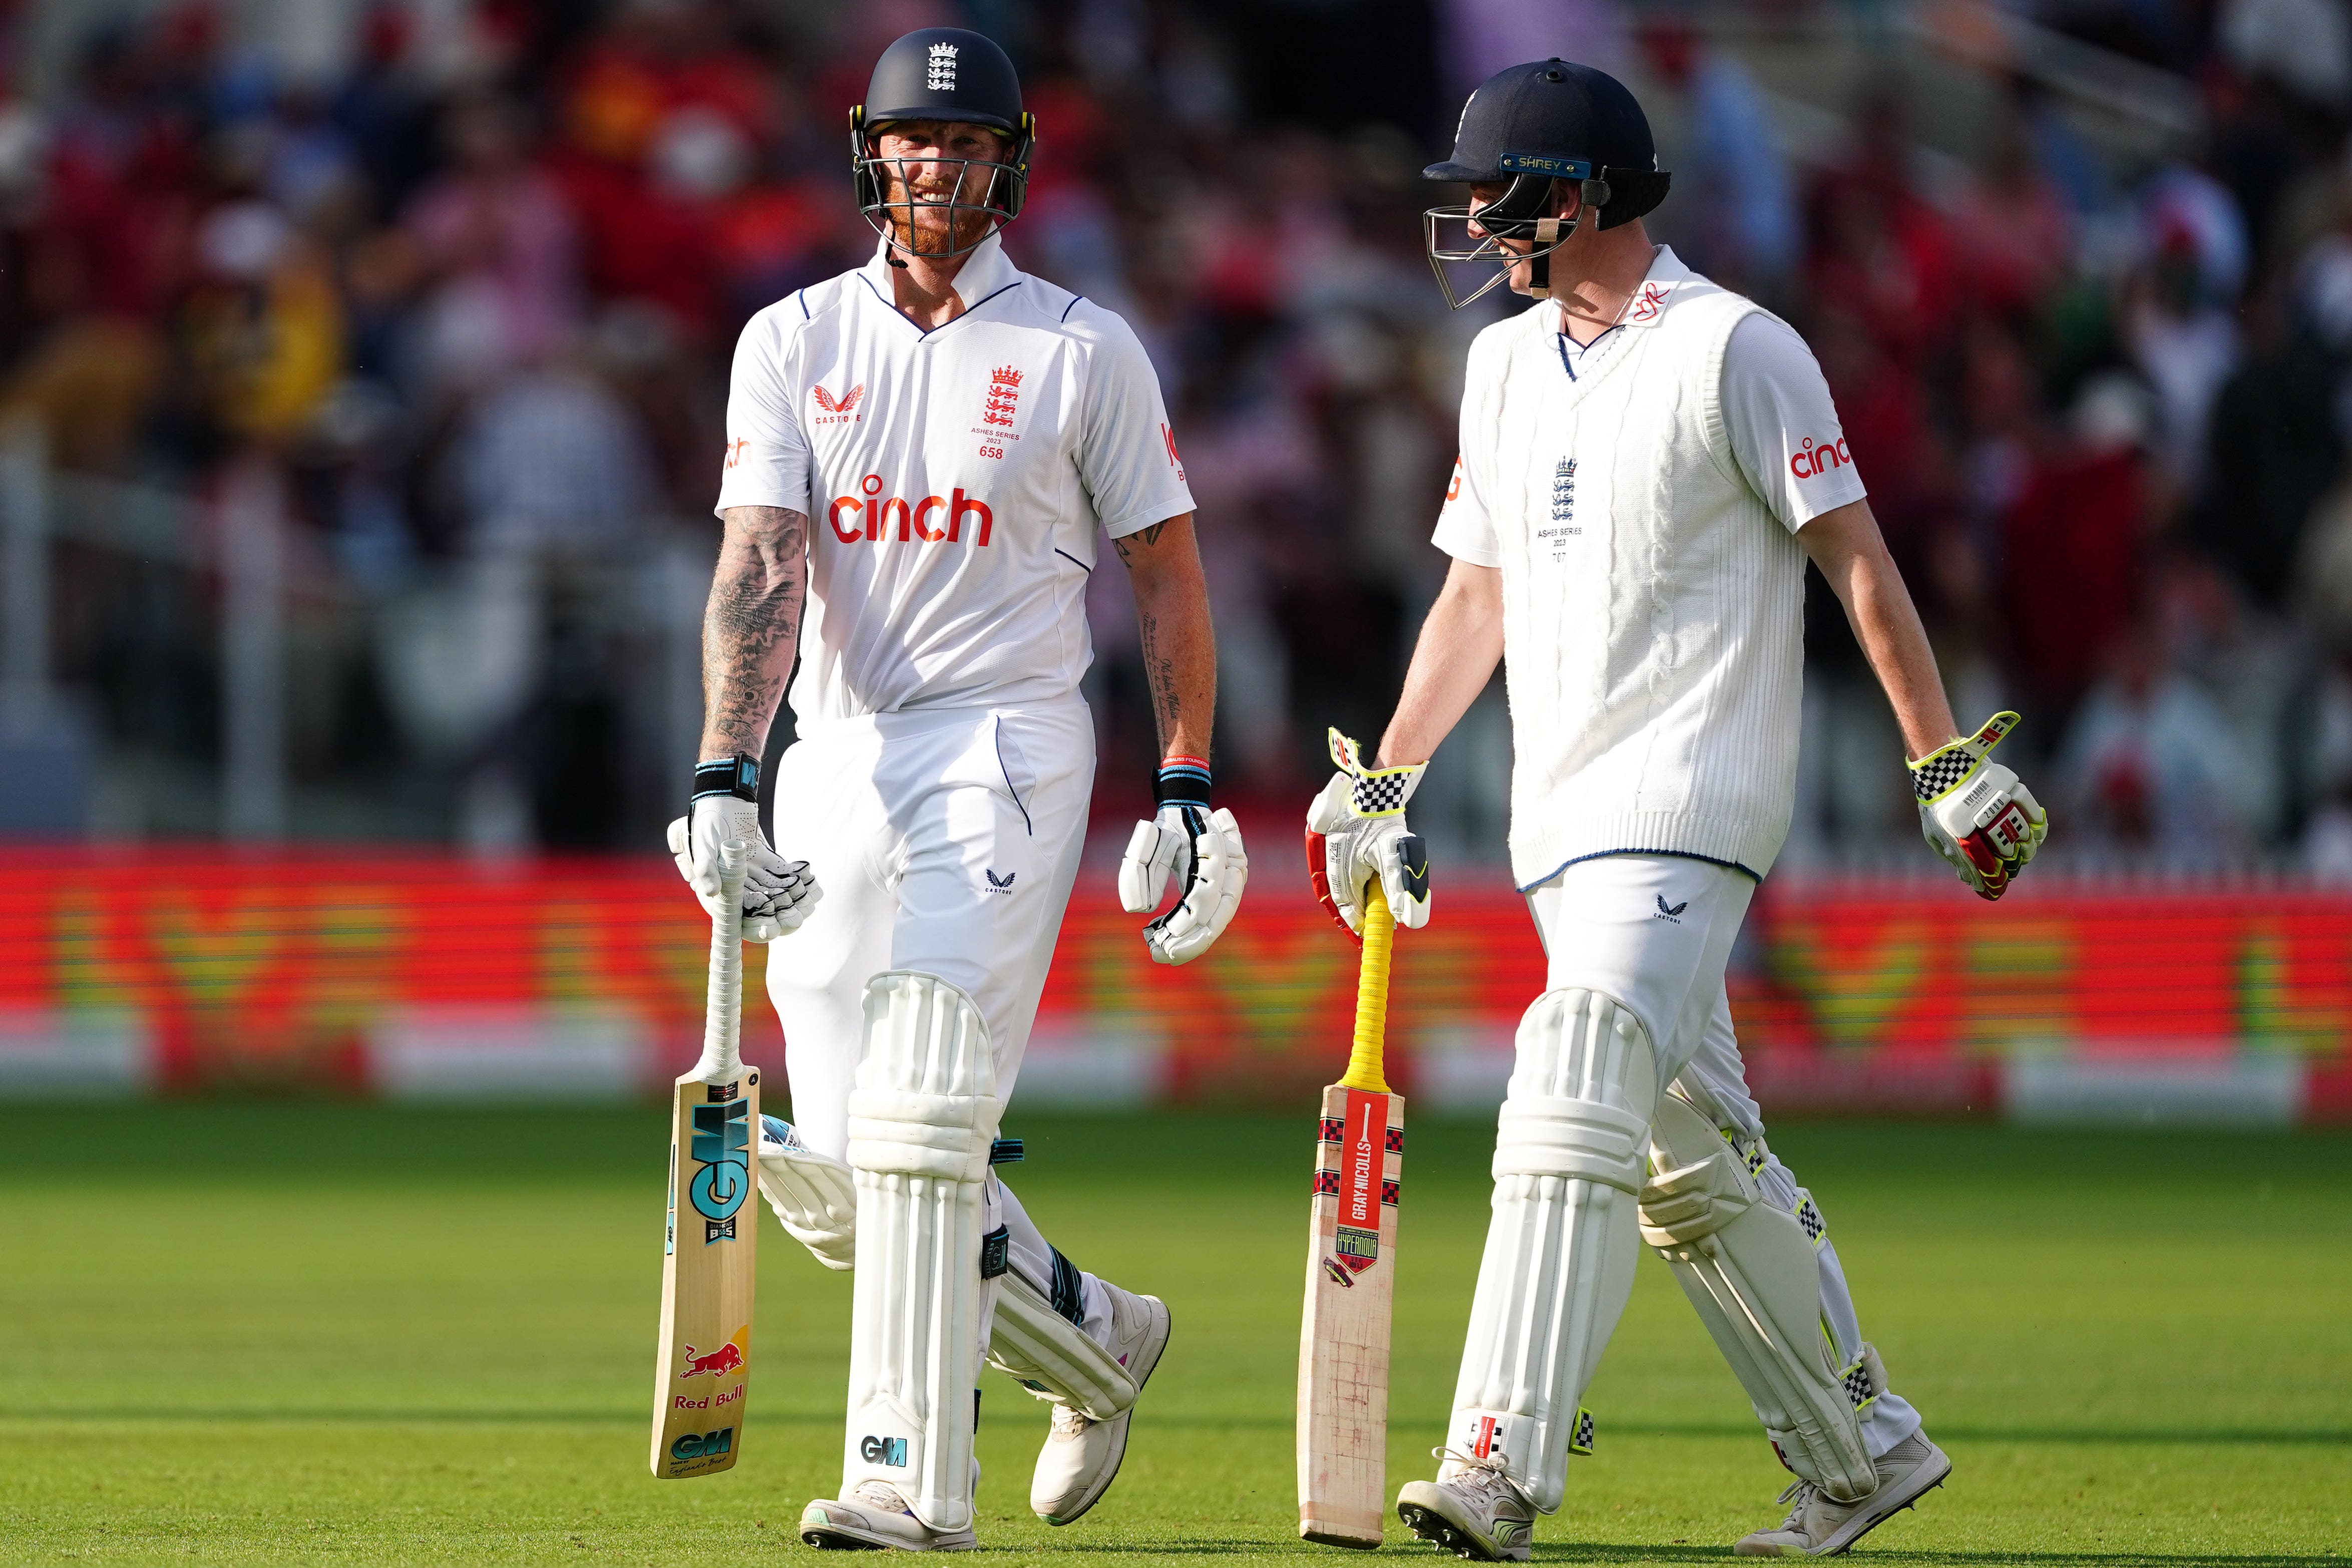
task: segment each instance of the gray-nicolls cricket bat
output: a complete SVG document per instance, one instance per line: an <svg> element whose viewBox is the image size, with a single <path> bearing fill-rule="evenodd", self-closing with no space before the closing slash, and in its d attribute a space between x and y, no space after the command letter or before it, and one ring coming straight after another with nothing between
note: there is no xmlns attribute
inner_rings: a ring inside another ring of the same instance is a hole
<svg viewBox="0 0 2352 1568"><path fill-rule="evenodd" d="M650 1463L656 1479L680 1479L722 1472L736 1464L751 1352L756 1249L756 1205L746 1206L756 1179L751 1163L760 1125L758 1070L744 1068L740 1050L742 952L740 897L750 852L740 842L723 846L719 913L713 917L704 1048L696 1067L676 1080L672 1109L669 1190Z"/></svg>
<svg viewBox="0 0 2352 1568"><path fill-rule="evenodd" d="M1402 1163L1403 1101L1385 1082L1382 1049L1394 919L1377 880L1367 890L1352 1049L1347 1073L1324 1091L1317 1148L1297 1394L1299 1533L1309 1542L1367 1549L1381 1546L1386 1505L1384 1469L1398 1189Z"/></svg>

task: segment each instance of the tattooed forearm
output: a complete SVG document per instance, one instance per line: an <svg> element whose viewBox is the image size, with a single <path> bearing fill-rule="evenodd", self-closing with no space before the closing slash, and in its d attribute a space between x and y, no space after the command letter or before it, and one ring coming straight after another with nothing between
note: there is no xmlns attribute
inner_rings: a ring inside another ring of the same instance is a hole
<svg viewBox="0 0 2352 1568"><path fill-rule="evenodd" d="M1216 685L1215 651L1205 584L1190 513L1155 524L1115 542L1129 570L1136 598L1143 666L1152 699L1156 729L1162 753L1209 757Z"/></svg>
<svg viewBox="0 0 2352 1568"><path fill-rule="evenodd" d="M1163 637L1158 615L1139 606L1139 623L1143 665L1152 700L1156 730L1163 756L1184 751L1171 744L1171 738L1180 731L1184 707L1177 661L1171 654ZM1186 752L1182 754L1203 754Z"/></svg>
<svg viewBox="0 0 2352 1568"><path fill-rule="evenodd" d="M725 530L703 624L703 679L706 713L699 755L707 760L740 753L760 756L794 658L806 588L807 518L795 510L770 507L730 507L724 516Z"/></svg>

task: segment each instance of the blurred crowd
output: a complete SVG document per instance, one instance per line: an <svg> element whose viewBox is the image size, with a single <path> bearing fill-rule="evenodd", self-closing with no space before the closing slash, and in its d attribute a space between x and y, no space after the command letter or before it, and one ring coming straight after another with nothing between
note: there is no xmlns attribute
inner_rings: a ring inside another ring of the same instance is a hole
<svg viewBox="0 0 2352 1568"><path fill-rule="evenodd" d="M1319 771L1324 726L1375 731L1445 563L1426 542L1452 456L1461 355L1470 334L1519 300L1447 313L1420 257L1421 164L1438 153L1466 87L1506 63L1558 52L1619 70L1649 103L1675 185L1652 227L1691 263L1789 316L1816 349L1882 524L1927 617L1964 722L2018 707L2020 766L2058 817L2053 854L2207 868L2282 858L2352 876L2352 493L2344 467L2352 325L2352 56L2342 0L2044 0L2016 14L2178 81L2199 128L2128 148L2092 134L2046 79L1990 72L1969 125L1919 125L1902 62L1864 71L1824 130L1772 91L1740 41L1801 10L1643 11L1609 0L352 0L331 65L296 68L214 4L16 6L16 79L37 18L68 36L40 83L0 104L0 415L33 414L57 467L203 498L256 461L283 474L295 591L329 608L311 644L318 713L291 746L295 787L386 803L344 829L450 837L487 846L646 846L677 795L677 682L646 684L646 622L677 623L677 560L709 565L729 353L752 310L871 251L848 193L845 120L881 46L927 21L978 26L1013 48L1043 130L1028 209L1006 237L1016 261L1123 312L1159 364L1198 500L1221 642L1220 791L1289 818ZM1898 742L1832 601L1812 602L1799 864L1916 854ZM60 680L97 704L110 753L216 749L205 672L165 677L121 651L155 641L156 594L94 554L61 560ZM1477 708L1431 777L1431 828L1455 854L1498 858L1509 747L1497 689ZM1092 590L1106 780L1147 779L1152 742L1123 581L1100 571ZM1865 5L1827 18L1865 58L1895 11Z"/></svg>

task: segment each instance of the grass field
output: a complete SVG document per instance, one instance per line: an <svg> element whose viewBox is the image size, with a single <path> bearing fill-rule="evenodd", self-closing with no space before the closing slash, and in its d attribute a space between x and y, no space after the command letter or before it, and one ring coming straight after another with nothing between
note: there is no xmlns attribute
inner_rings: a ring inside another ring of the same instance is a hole
<svg viewBox="0 0 2352 1568"><path fill-rule="evenodd" d="M645 1471L665 1140L658 1112L515 1106L467 1115L313 1104L0 1108L0 1561L737 1563L798 1554L797 1511L836 1482L849 1290L769 1225L744 1458L721 1479L657 1484ZM1815 1125L1783 1128L1774 1142L1821 1198L1885 1361L1958 1465L1952 1483L1868 1539L1861 1553L1887 1563L2090 1564L2342 1563L2352 1528L2352 1138L2031 1133L1986 1127ZM992 1373L981 1436L982 1542L1013 1554L1099 1553L1164 1563L1339 1556L1295 1542L1291 1417L1311 1108L1285 1118L1082 1121L1014 1116L1031 1158L1012 1173L1033 1214L1080 1264L1169 1300L1177 1327L1118 1486L1086 1521L1050 1531L1026 1512L1027 1477L1046 1412ZM1568 1563L1675 1563L1718 1558L1742 1531L1776 1521L1780 1472L1731 1380L1660 1264L1649 1258L1593 1393L1600 1451L1572 1469L1567 1507L1538 1530L1538 1558ZM1484 1220L1487 1128L1423 1121L1414 1124L1404 1186L1390 1486L1422 1471L1441 1431ZM1389 1552L1426 1552L1391 1523Z"/></svg>

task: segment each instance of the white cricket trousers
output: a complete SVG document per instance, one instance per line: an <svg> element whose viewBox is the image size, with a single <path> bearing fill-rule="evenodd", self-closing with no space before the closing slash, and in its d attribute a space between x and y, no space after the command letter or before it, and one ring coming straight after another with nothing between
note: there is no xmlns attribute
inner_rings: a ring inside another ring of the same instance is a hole
<svg viewBox="0 0 2352 1568"><path fill-rule="evenodd" d="M806 722L776 765L772 841L780 856L808 860L824 895L805 925L769 945L768 990L782 1026L793 1126L810 1150L846 1159L847 1106L862 1047L866 985L880 971L908 969L944 978L971 996L987 1023L1000 1103L1009 1103L1083 848L1095 763L1093 718L1081 699L1049 706L911 710ZM989 1205L1008 1227L1013 1266L1057 1298L1081 1289L1087 1332L1108 1344L1108 1300L1093 1277L1076 1272L1050 1247L1003 1183L991 1179Z"/></svg>
<svg viewBox="0 0 2352 1568"><path fill-rule="evenodd" d="M1528 893L1528 903L1548 958L1547 988L1582 987L1605 994L1633 1012L1649 1034L1657 1056L1657 1081L1675 1085L1748 1156L1765 1141L1759 1108L1748 1089L1726 991L1724 973L1756 884L1744 872L1710 861L1675 855L1614 854L1574 862ZM1826 1237L1817 1248L1822 1320L1833 1336L1840 1366L1860 1356L1863 1339L1852 1297L1834 1247ZM1874 1458L1919 1428L1921 1417L1901 1396L1887 1391L1872 1405L1863 1422L1864 1443ZM1799 1184L1766 1145L1766 1163L1757 1177L1768 1201L1793 1215Z"/></svg>

